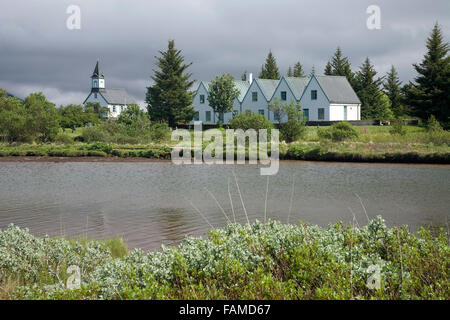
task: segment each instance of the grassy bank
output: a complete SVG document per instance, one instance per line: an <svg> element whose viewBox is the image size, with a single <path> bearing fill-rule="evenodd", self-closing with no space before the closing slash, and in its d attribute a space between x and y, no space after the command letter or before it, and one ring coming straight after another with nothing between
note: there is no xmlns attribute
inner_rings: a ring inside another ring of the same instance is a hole
<svg viewBox="0 0 450 320"><path fill-rule="evenodd" d="M425 163L439 163L446 164L450 163L450 132L444 131L438 134L426 132L425 127L415 126L405 126L405 135L391 134L388 126L369 126L365 127L355 127L359 135L354 139L342 141L333 141L320 138L319 128L307 127L306 135L302 140L288 144L280 143L280 159L298 160L378 162ZM79 129L73 133L68 133L70 140L63 139L64 143L42 144L0 144L0 157L46 156L51 157L106 157L166 159L170 159L171 148L177 143L169 140L160 143L144 144L122 144L102 142L87 143L74 141L83 131ZM204 143L203 148L208 144Z"/></svg>
<svg viewBox="0 0 450 320"><path fill-rule="evenodd" d="M180 246L168 248L163 247L162 251L146 253L140 250L125 253L121 245L95 241L73 241L49 238L36 238L24 230L11 226L0 233L0 275L1 297L8 299L450 299L449 276L450 249L447 234L442 230L438 236L432 236L430 232L422 229L415 236L405 228L388 228L380 217L363 227L355 228L338 223L325 229L303 223L299 225L286 225L272 220L265 224L257 222L251 225L230 224L226 228L210 231L207 238L186 238ZM66 270L69 265L78 265L81 272L81 288L69 290L64 287L68 277ZM367 284L373 277L378 278L370 265L380 269L379 288L370 288Z"/></svg>

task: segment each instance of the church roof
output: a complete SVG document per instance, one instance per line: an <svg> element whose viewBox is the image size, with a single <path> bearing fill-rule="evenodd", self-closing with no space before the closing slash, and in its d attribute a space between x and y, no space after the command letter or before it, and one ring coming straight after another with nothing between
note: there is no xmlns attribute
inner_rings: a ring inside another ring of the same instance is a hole
<svg viewBox="0 0 450 320"><path fill-rule="evenodd" d="M134 104L136 103L134 99L128 95L128 94L125 89L121 88L119 89L99 89L99 93L101 94L108 104L115 105L123 105Z"/></svg>
<svg viewBox="0 0 450 320"><path fill-rule="evenodd" d="M102 78L103 80L104 76L102 72L99 67L99 62L97 61L93 74L91 77L92 78Z"/></svg>

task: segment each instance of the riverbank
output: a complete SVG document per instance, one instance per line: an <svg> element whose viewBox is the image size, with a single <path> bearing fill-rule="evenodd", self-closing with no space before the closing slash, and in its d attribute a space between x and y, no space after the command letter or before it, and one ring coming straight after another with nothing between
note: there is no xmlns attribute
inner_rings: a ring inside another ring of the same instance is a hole
<svg viewBox="0 0 450 320"><path fill-rule="evenodd" d="M400 163L450 164L450 149L447 145L439 146L421 144L392 142L333 142L319 142L312 141L287 144L281 144L279 158L283 160L327 161L338 162L367 162ZM62 162L67 161L76 162L87 161L91 162L108 161L152 161L170 160L172 147L168 145L120 145L101 143L88 144L84 143L70 145L29 145L25 144L17 145L0 145L0 161L43 161Z"/></svg>
<svg viewBox="0 0 450 320"><path fill-rule="evenodd" d="M337 223L325 229L305 223L298 225L286 225L272 220L264 224L256 222L251 225L230 224L224 228L210 231L207 238L186 238L181 245L147 253L140 250L125 251L119 241L71 241L58 238L38 238L31 235L25 230L12 226L0 232L0 298L7 299L445 299L449 299L449 276L450 249L447 235L443 230L436 236L422 228L415 236L405 228L388 228L379 216L364 227L352 227ZM81 287L69 290L66 286L70 274L65 271L73 264L80 269Z"/></svg>

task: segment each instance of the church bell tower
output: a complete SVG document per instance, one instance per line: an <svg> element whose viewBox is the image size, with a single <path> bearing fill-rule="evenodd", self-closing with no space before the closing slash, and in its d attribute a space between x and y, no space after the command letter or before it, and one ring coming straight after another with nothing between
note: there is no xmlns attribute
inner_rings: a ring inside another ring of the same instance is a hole
<svg viewBox="0 0 450 320"><path fill-rule="evenodd" d="M101 89L104 89L105 87L105 81L104 76L99 67L99 62L97 61L94 71L91 77L92 81L92 92L98 92L100 88Z"/></svg>

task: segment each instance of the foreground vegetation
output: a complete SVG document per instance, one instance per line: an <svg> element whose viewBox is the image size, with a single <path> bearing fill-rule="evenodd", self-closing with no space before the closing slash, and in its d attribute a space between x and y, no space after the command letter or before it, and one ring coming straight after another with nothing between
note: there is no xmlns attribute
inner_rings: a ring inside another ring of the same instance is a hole
<svg viewBox="0 0 450 320"><path fill-rule="evenodd" d="M418 163L450 163L450 132L440 129L429 131L426 126L405 126L401 128L402 134L392 133L393 126L365 126L363 127L352 127L349 136L341 129L305 127L301 139L290 143L281 143L280 148L280 159L298 160L389 162ZM121 124L108 123L92 127L80 128L59 133L55 142L51 143L24 143L0 144L0 157L33 156L64 157L120 157L125 158L136 157L156 159L170 159L172 147L177 143L170 140L170 131L164 126L153 126L147 138L140 136L127 136L120 128Z"/></svg>
<svg viewBox="0 0 450 320"><path fill-rule="evenodd" d="M341 223L334 224L325 229L303 223L296 225L287 225L274 221L249 225L230 224L223 229L209 230L207 238L186 238L179 246L146 253L140 250L126 251L121 240L104 242L94 241L73 241L46 237L37 239L25 230L12 226L0 232L0 297L7 299L450 299L449 276L450 249L447 235L442 229L437 237L422 228L415 236L405 228L388 228L379 216L364 227L345 226ZM67 266L76 265L80 268L81 287L73 289L65 288L68 279ZM380 269L379 287L373 285L374 270Z"/></svg>

